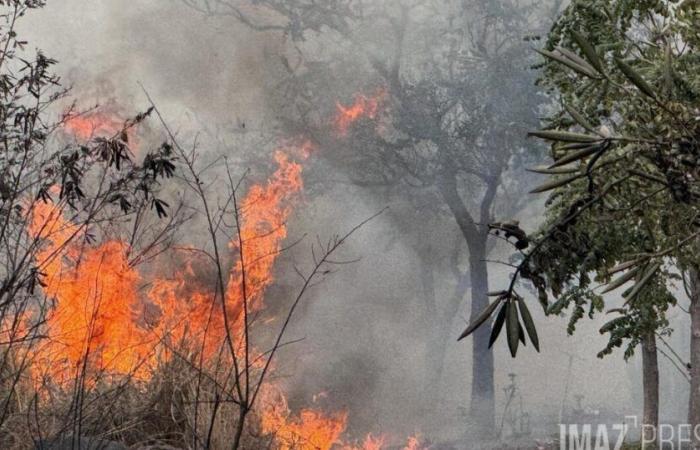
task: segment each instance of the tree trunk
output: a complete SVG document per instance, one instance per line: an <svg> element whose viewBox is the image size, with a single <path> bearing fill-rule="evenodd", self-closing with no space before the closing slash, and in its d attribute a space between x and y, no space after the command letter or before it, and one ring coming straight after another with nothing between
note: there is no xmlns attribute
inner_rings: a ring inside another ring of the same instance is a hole
<svg viewBox="0 0 700 450"><path fill-rule="evenodd" d="M689 270L690 311L691 325L690 348L690 386L688 416L692 445L692 449L700 449L700 279L697 269Z"/></svg>
<svg viewBox="0 0 700 450"><path fill-rule="evenodd" d="M493 353L488 346L491 330L491 322L490 320L473 332L472 347L473 351L472 380L470 415L478 427L478 431L488 435L494 431L495 417L494 378L494 366ZM469 262L471 278L471 309L470 320L474 320L488 305L488 276L486 258L486 244L485 237L469 244Z"/></svg>
<svg viewBox="0 0 700 450"><path fill-rule="evenodd" d="M444 328L449 328L447 324L439 323L442 316L437 313L434 270L429 257L427 262L421 263L420 277L423 290L423 298L425 307L423 325L425 330L429 331L424 354L424 368L423 389L421 395L421 402L425 409L425 413L432 413L439 402L439 391L442 367L439 354L442 346L442 336Z"/></svg>
<svg viewBox="0 0 700 450"><path fill-rule="evenodd" d="M424 402L426 409L433 413L443 404L440 395L440 389L448 345L453 341L453 324L463 300L469 287L469 273L465 273L459 277L452 296L442 309L433 319L431 338L426 349L426 370L429 370L425 379Z"/></svg>
<svg viewBox="0 0 700 450"><path fill-rule="evenodd" d="M642 350L643 380L643 396L644 400L643 409L642 426L643 440L646 444L645 449L651 449L656 448L658 433L659 409L659 372L656 339L654 332L649 332L643 339L641 343Z"/></svg>
<svg viewBox="0 0 700 450"><path fill-rule="evenodd" d="M477 226L457 191L456 177L446 173L440 184L440 191L445 202L450 209L468 246L469 254L469 267L471 283L471 304L470 321L474 320L488 305L488 272L486 260L487 252L488 230ZM488 345L491 329L491 320L488 320L472 334L472 382L470 412L471 424L476 427L476 432L483 437L494 434L495 422L494 376L494 364L492 352ZM497 183L489 185L481 205L481 221L491 220L488 211L495 194Z"/></svg>

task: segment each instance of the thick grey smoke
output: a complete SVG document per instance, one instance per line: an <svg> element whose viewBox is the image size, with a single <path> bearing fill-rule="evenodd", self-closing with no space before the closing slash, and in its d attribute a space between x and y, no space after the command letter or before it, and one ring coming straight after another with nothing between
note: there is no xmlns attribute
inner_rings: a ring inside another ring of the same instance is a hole
<svg viewBox="0 0 700 450"><path fill-rule="evenodd" d="M358 232L345 254L360 261L339 268L339 272L314 289L295 321L288 339L304 339L284 349L277 374L289 388L291 405L296 408L320 406L331 412L348 408L350 431L360 436L368 432L407 435L417 432L447 440L461 438L469 404L471 344L456 341L470 313L468 295L463 303L446 350L445 369L439 389L440 414L426 414L423 396L426 378L433 368L426 365L425 349L431 333L420 319L424 306L418 274L425 263L435 265L436 299L450 297L455 281L445 260L454 245L462 245L454 220L448 216L429 221L435 224L423 237L435 241L433 257L427 259L399 233L389 215L384 215ZM116 98L126 111L137 112L148 107L138 82L143 84L175 126L187 136L203 130L202 152L227 152L235 161L237 152L265 156L275 144L272 138L277 112L272 88L285 77L278 61L291 55L288 47L277 34L254 32L228 17L206 17L174 0L151 0L138 2L71 0L49 0L47 7L28 17L23 30L32 44L60 61L59 72L66 82L75 85L74 95L82 107ZM637 361L623 362L620 352L601 360L595 357L607 340L597 332L606 317L600 316L595 321L582 320L574 337L566 336L566 318L540 320L541 355L527 347L517 359L511 359L502 340L495 345L497 418L499 424L510 373L516 374L524 411L529 412L538 434L556 422L563 401L570 411L577 395L583 396L582 406L619 415L639 412L640 377ZM290 238L341 233L385 206L405 208L360 188L336 183L319 196L309 196L297 210L289 226ZM279 284L270 294L271 302L290 298L297 284L290 264L309 262L308 239L280 258L277 273ZM662 414L670 418L683 417L683 380L663 358ZM508 282L509 268L493 266L489 282L494 287ZM528 226L536 225L541 209L535 201L519 217ZM305 43L321 54L342 53L344 48L329 48L332 40ZM498 246L491 259L507 259L510 248ZM322 173L322 179L345 179L344 173ZM243 122L252 137L238 135ZM679 329L685 328L685 317L678 317ZM359 87L365 80L352 80Z"/></svg>

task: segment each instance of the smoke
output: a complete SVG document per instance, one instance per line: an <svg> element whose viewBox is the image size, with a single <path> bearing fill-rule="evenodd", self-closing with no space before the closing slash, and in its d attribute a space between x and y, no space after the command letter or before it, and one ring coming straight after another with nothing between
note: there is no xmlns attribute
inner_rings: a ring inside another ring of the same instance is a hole
<svg viewBox="0 0 700 450"><path fill-rule="evenodd" d="M393 213L407 207L361 187L328 183L336 178L347 182L348 176L336 163L320 162L306 170L322 169L335 172L309 174L327 181L323 195L308 197L289 223L290 241L306 234L308 238L284 254L277 265L277 286L268 293L271 308L283 308L300 284L290 267L309 263L309 247L317 234L323 239L345 231L387 205L391 211L368 224L351 242L344 255L359 261L338 267L338 272L316 287L303 304L288 340L303 339L283 350L276 375L288 389L292 408L318 405L332 412L348 409L351 433L384 432L404 436L419 432L448 441L464 436L471 385L471 342L456 342L469 314L468 295L449 329L444 368L437 391L437 410L427 408L425 394L433 370L424 354L432 344L434 322L425 322L424 286L418 274L433 266L435 298L441 301L450 297L456 284L448 258L458 245L460 266L465 268L467 252L452 216L425 217L419 212L410 216L409 230L424 227L421 244L431 243L430 253L412 241L417 234L397 232L398 222L407 218ZM279 104L285 102L274 88L287 78L279 62L291 58L290 48L278 34L253 32L229 17L205 17L177 1L155 0L146 2L54 0L26 20L21 31L32 44L60 62L59 71L66 83L75 85L74 96L83 107L117 100L123 109L135 113L148 107L139 83L147 89L167 117L186 138L202 130L201 150L247 161L268 155L277 142L269 137L278 127ZM516 373L524 412L529 412L538 433L555 422L563 403L570 411L577 395L583 395L582 405L590 409L617 415L638 413L641 378L636 360L625 363L618 352L602 360L595 357L607 340L597 332L606 317L582 321L573 337L566 336L566 318L544 320L539 313L542 354L527 347L519 358L511 359L502 340L495 345L497 417L499 425L506 399L502 389L510 383L509 374ZM683 390L674 388L681 380L670 364L662 358L662 399L669 393L661 415L681 417ZM339 77L348 77L348 90L339 101L351 101L350 93L374 81L356 77L341 60L335 68ZM332 39L305 42L312 55L342 53L346 48L328 48ZM491 287L508 283L509 269L494 264L490 273ZM541 208L533 202L521 216L529 229L538 222ZM499 246L489 259L508 259L509 247ZM420 50L422 43L409 40L410 50ZM685 329L685 318L677 317L678 329ZM328 98L339 98L340 92L326 92ZM265 167L252 167L254 176ZM331 112L334 104L329 102L324 111Z"/></svg>
<svg viewBox="0 0 700 450"><path fill-rule="evenodd" d="M227 124L234 123L237 118L259 118L264 108L264 61L267 53L277 53L281 38L253 33L227 18L204 17L176 1L135 2L127 5L120 1L90 2L69 0L50 3L44 8L32 13L22 25L30 43L60 61L59 71L65 82L75 86L74 93L82 105L103 102L113 97L133 108L144 108L145 101L138 83L142 83L158 102L159 107L180 119L185 112L198 115L196 120L206 123L212 120Z"/></svg>

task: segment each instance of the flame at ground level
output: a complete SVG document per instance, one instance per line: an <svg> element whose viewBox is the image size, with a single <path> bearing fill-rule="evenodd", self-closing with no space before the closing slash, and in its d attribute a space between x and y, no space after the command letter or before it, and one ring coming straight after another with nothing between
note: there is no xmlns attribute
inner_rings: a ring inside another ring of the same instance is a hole
<svg viewBox="0 0 700 450"><path fill-rule="evenodd" d="M167 347L186 342L195 347L193 352L213 361L219 356L228 330L233 335L237 350L244 345L243 329L244 311L242 273L246 274L245 298L249 313L253 314L264 309L264 292L274 280L272 271L275 260L287 235L286 223L303 186L301 161L309 156L315 147L305 140L279 149L274 156L277 168L267 182L253 185L240 203L242 251L237 237L229 243L230 258L235 263L227 276L224 297L230 330L226 329L224 318L214 292L207 283L197 283L195 269L208 266L206 260L194 252L186 257L184 263L174 276L166 277L156 273L145 292L141 291L145 276L129 263L128 256L131 250L127 244L118 240L108 241L98 246L88 245L81 237L85 230L80 230L62 215L62 211L53 204L36 204L31 219L30 233L43 239L45 245L36 257L46 275L44 293L55 300L55 307L46 318L48 339L39 347L31 370L37 387L47 383L64 386L73 381L80 370L91 378L87 385L109 377L127 376L147 380L160 362L170 354ZM350 443L343 440L347 424L347 412L342 411L330 414L305 408L296 416L289 410L284 393L277 385L269 382L263 386L263 394L256 408L263 433L274 436L276 449L285 450L380 450L387 445L388 437L367 435L361 443ZM338 105L337 130L342 135L361 117L375 118L384 95L383 90L373 97L357 96L355 104L347 108ZM109 132L116 122L81 120L73 118L65 125L77 138L90 139L96 131ZM405 450L419 449L418 438L409 438ZM158 312L148 314L146 304L152 305ZM253 359L260 355L251 349Z"/></svg>

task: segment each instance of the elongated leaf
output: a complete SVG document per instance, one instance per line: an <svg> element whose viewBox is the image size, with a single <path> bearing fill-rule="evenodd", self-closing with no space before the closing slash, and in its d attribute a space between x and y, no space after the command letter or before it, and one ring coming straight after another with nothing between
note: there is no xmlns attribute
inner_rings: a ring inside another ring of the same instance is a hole
<svg viewBox="0 0 700 450"><path fill-rule="evenodd" d="M539 341L538 336L534 322L527 306L524 300L520 297L518 297L518 303L520 315L526 330L529 338L537 352L540 352L539 345Z"/></svg>
<svg viewBox="0 0 700 450"><path fill-rule="evenodd" d="M530 172L553 175L562 174L569 174L578 172L580 170L579 167L561 167L551 168L547 166L538 166L534 167L525 169Z"/></svg>
<svg viewBox="0 0 700 450"><path fill-rule="evenodd" d="M591 142L587 141L588 142L577 142L564 144L560 145L561 144L555 144L555 150L567 151L572 150L577 150L585 148L591 145Z"/></svg>
<svg viewBox="0 0 700 450"><path fill-rule="evenodd" d="M618 67L629 80L641 91L648 96L653 98L657 97L653 89L641 75L636 72L633 68L624 61L618 58L614 58L615 62Z"/></svg>
<svg viewBox="0 0 700 450"><path fill-rule="evenodd" d="M563 186L572 182L584 176L586 174L578 174L568 177L564 178L560 178L541 185L530 191L531 194L544 192Z"/></svg>
<svg viewBox="0 0 700 450"><path fill-rule="evenodd" d="M554 141L582 143L587 143L591 144L602 139L598 136L594 136L585 134L556 130L543 130L539 131L528 132L528 136L538 137L539 138Z"/></svg>
<svg viewBox="0 0 700 450"><path fill-rule="evenodd" d="M510 352L513 358L516 356L519 340L520 323L519 323L517 307L513 301L509 301L508 303L506 331L507 331L507 339Z"/></svg>
<svg viewBox="0 0 700 450"><path fill-rule="evenodd" d="M607 284L606 288L601 291L601 294L604 294L618 288L636 276L639 271L639 267L630 270L609 283Z"/></svg>
<svg viewBox="0 0 700 450"><path fill-rule="evenodd" d="M487 293L488 296L494 296L499 297L507 294L507 291L500 290L502 291L492 291Z"/></svg>
<svg viewBox="0 0 700 450"><path fill-rule="evenodd" d="M488 319L502 301L502 299L498 299L492 303L487 306L465 330L459 337L458 340L460 340L468 336L472 333Z"/></svg>
<svg viewBox="0 0 700 450"><path fill-rule="evenodd" d="M638 258L633 260L629 260L619 264L608 270L607 274L612 275L618 272L628 269L637 265L641 263L643 261L642 260Z"/></svg>
<svg viewBox="0 0 700 450"><path fill-rule="evenodd" d="M586 57L588 61L598 72L603 73L604 71L602 62L600 58L592 44L585 38L583 34L576 30L572 30L571 33L574 40L581 49Z"/></svg>
<svg viewBox="0 0 700 450"><path fill-rule="evenodd" d="M497 315L490 336L488 348L492 347L499 335L502 329L505 322L507 310L507 303L504 303Z"/></svg>
<svg viewBox="0 0 700 450"><path fill-rule="evenodd" d="M585 65L575 62L568 58L562 55L547 51L543 50L535 50L539 53L546 57L556 61L587 77L595 79L599 79L601 78L590 65L586 64Z"/></svg>
<svg viewBox="0 0 700 450"><path fill-rule="evenodd" d="M567 58L576 63L584 67L591 68L589 69L594 70L594 68L590 66L588 62L582 58L575 52L564 47L556 46L555 49L557 51Z"/></svg>
<svg viewBox="0 0 700 450"><path fill-rule="evenodd" d="M621 296L624 298L626 298L629 294L634 289L634 285L632 285L624 291L622 292Z"/></svg>
<svg viewBox="0 0 700 450"><path fill-rule="evenodd" d="M518 337L520 342L525 346L527 345L526 343L525 334L524 330L521 324L519 322L518 327L519 327L518 332Z"/></svg>
<svg viewBox="0 0 700 450"><path fill-rule="evenodd" d="M556 160L555 163L549 166L549 169L553 169L570 163L576 161L583 159L596 153L600 151L602 147L599 145L594 145L583 149L576 151L570 153Z"/></svg>
<svg viewBox="0 0 700 450"><path fill-rule="evenodd" d="M640 280L636 282L631 291L628 292L627 295L623 295L628 303L635 298L649 281L656 272L661 266L661 262L657 262L650 265Z"/></svg>
<svg viewBox="0 0 700 450"><path fill-rule="evenodd" d="M599 134L597 130L593 126L584 116L571 106L565 104L564 107L568 114L580 125L587 130L596 134Z"/></svg>

